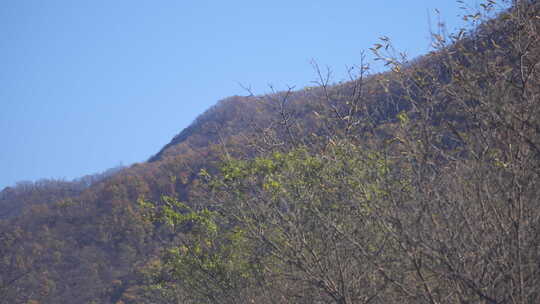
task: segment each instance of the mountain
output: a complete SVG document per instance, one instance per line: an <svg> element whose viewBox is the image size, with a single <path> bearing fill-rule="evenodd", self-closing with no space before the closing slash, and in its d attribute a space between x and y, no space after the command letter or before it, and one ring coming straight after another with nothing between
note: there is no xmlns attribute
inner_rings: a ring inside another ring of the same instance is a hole
<svg viewBox="0 0 540 304"><path fill-rule="evenodd" d="M392 55L392 45L384 38L372 51L390 67L388 72L370 75L363 64L350 82L330 84L319 70L320 86L259 96L236 96L223 99L200 116L146 162L71 182L53 181L23 183L0 193L0 303L273 303L278 302L309 303L536 303L540 297L538 252L540 216L538 202L540 151L538 63L540 59L538 1L519 1L491 19L480 21L495 5L488 0L481 14L466 15L477 27L451 36L434 35L435 51L411 62Z"/></svg>

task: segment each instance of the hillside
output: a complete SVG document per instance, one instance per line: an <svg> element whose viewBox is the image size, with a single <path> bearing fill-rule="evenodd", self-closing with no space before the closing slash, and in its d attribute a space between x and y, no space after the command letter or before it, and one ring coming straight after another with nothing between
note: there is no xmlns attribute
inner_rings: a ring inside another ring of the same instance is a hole
<svg viewBox="0 0 540 304"><path fill-rule="evenodd" d="M393 55L391 43L385 39L371 50L390 68L388 72L372 75L362 62L350 82L331 84L323 71L316 70L320 86L259 96L236 96L224 99L201 115L146 162L73 182L49 181L6 188L0 194L0 303L459 303L537 303L540 298L540 257L538 253L540 225L540 135L539 114L540 14L538 1L520 1L489 20L490 0L481 11L467 16L475 26L471 31L446 36L434 35L435 51L411 62Z"/></svg>

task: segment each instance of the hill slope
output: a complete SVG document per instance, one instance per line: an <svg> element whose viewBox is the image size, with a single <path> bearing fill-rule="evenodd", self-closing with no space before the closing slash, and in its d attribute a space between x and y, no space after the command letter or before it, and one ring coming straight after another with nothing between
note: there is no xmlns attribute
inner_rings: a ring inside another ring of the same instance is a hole
<svg viewBox="0 0 540 304"><path fill-rule="evenodd" d="M310 243L286 248L302 238L291 238L289 243L271 243L255 234L249 237L264 253L243 246L252 264L262 263L261 281L237 280L250 288L231 288L230 294L219 293L220 284L208 293L224 302L284 302L387 303L405 300L412 303L479 302L496 303L534 303L540 297L537 249L540 218L538 204L540 145L538 64L540 57L538 3L524 0L519 5L482 24L471 33L448 40L436 36L437 51L406 64L384 52L384 43L374 49L393 71L368 77L363 68L353 81L330 86L322 74L320 87L261 96L226 98L200 116L151 159L81 186L68 183L2 190L0 204L9 210L0 216L0 303L168 303L172 298L148 299L156 293L146 288L156 282L157 269L171 265L161 258L161 250L191 237L189 228L177 231L162 222L149 220L139 200L160 202L165 195L196 205L228 206L221 214L237 217L240 228L277 233L265 219L283 217L282 210L295 210L294 205L257 213L258 208L277 196L282 201L296 201L301 206L304 197L312 198L308 203L334 201L338 205L326 207L319 215L300 213L304 220L295 223L297 231L303 231ZM210 190L198 173L203 169L232 190L243 189L251 198L244 202L258 202L239 210L226 190L209 197ZM176 296L184 295L186 286L201 291L186 278L201 275L194 267L189 276L177 278L172 270L165 279ZM232 159L240 159L240 168L254 174L235 179L236 185L218 168ZM380 154L390 161L383 177L368 170L370 161L377 160ZM257 163L242 162L255 158L282 164L272 170L273 184L267 180L269 173ZM302 188L301 198L289 196L300 188L294 181L310 183L319 178L312 188ZM240 213L269 225L251 226L238 219ZM269 266L261 261L267 251L281 257ZM356 195L364 191L370 195L369 206ZM299 256L320 253L322 258L301 260ZM362 167L372 173L361 176L352 164ZM350 208L353 202L370 209ZM316 243L326 239L332 246ZM347 260L347 267L335 262Z"/></svg>

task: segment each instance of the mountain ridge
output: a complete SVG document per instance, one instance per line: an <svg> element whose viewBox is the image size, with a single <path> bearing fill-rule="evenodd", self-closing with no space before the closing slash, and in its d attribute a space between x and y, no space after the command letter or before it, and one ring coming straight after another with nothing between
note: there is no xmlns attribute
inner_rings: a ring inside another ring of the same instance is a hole
<svg viewBox="0 0 540 304"><path fill-rule="evenodd" d="M458 68L469 66L480 71L508 64L515 66L515 56L504 35L512 32L512 24L503 17L512 11L502 14L469 37L406 64L388 60L390 71L331 86L323 77L318 87L259 96L234 96L223 99L202 114L146 162L135 164L77 188L76 184L58 184L58 192L50 191L50 199L43 195L49 185L12 196L14 189L4 189L0 194L0 206L17 206L18 210L0 218L0 255L4 258L0 264L0 303L71 303L73 299L86 303L140 303L154 279L151 269L160 263L161 249L180 237L163 223L150 223L139 205L141 201L160 202L165 195L188 203L200 199L201 169L218 174L220 163L228 158L249 159L288 152L296 146L309 146L318 151L333 150L339 138L347 138L363 147L391 147L393 152L405 153L409 145L424 155L399 171L414 171L418 163L426 162L425 172L443 171L458 159L465 159L477 150L464 150L477 131L493 132L475 119L479 116L498 115L505 118L503 110L485 102L482 96L461 101L451 95L461 89L452 83L451 78L477 85L478 95L488 96L490 91L505 92L487 84L504 76L503 83L520 77L516 68L504 75L464 74ZM497 170L511 168L511 159L492 147L502 144L489 142L491 150L476 157L489 159ZM530 149L538 145L537 138L531 135L528 139ZM451 62L456 71L449 70L444 62ZM433 141L417 146L416 141L424 143L426 137ZM531 105L528 113L533 115L537 109ZM483 106L486 113L472 111ZM358 104L356 111L350 112L352 104ZM496 61L487 56L504 56ZM520 133L515 133L510 139L519 139ZM424 296L436 296L428 290ZM378 50L384 51L385 47L382 43ZM497 125L494 132L504 127ZM324 282L311 287L324 286Z"/></svg>

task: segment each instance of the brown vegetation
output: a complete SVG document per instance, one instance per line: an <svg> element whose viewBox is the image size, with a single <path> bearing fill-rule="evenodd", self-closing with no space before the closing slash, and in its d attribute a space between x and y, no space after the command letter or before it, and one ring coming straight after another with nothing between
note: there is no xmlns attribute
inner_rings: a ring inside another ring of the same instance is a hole
<svg viewBox="0 0 540 304"><path fill-rule="evenodd" d="M0 214L0 303L440 303L537 303L540 298L540 209L538 205L540 186L540 78L538 72L540 59L539 8L537 1L521 0L491 19L485 18L494 9L495 1L482 2L482 11L465 16L477 24L474 30L450 35L434 34L435 51L411 63L393 55L391 44L386 38L372 50L392 71L372 76L363 61L349 82L332 86L327 74L315 65L319 87L297 91L278 92L265 96L231 97L206 112L147 163L138 164L107 177L72 183L23 184L1 192L0 201L5 214Z"/></svg>

